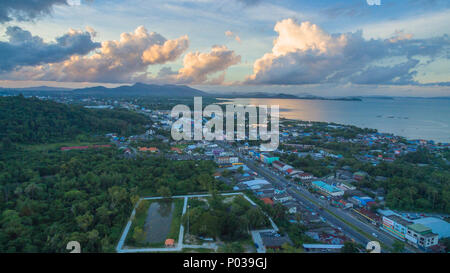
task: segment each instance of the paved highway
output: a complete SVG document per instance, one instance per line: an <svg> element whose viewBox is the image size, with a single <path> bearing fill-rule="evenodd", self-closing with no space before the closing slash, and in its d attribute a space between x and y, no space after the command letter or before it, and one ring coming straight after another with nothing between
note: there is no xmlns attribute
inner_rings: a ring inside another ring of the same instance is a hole
<svg viewBox="0 0 450 273"><path fill-rule="evenodd" d="M292 184L283 177L277 175L267 168L260 166L260 164L251 159L247 159L235 149L231 148L230 145L225 145L225 147L233 150L247 166L264 177L269 181L278 186L286 189L288 193L302 203L319 212L320 215L327 221L336 226L341 228L345 233L357 242L365 245L371 241L376 240L389 247L391 247L396 240L392 237L386 234L373 225L363 222L346 212L340 209L329 206L327 202L319 199L302 187L289 187L288 185ZM405 247L409 251L415 252L418 251L408 246ZM382 249L382 252L389 252L389 250ZM323 206L325 210L318 210ZM377 236L373 236L374 233Z"/></svg>
<svg viewBox="0 0 450 273"><path fill-rule="evenodd" d="M357 242L365 245L370 241L376 240L391 248L396 240L372 224L366 223L358 219L346 211L328 205L326 201L319 199L307 190L299 186L287 186L292 184L283 177L276 174L267 168L252 160L248 160L235 150L235 151L243 162L250 168L257 172L271 182L283 188L298 201L316 210L327 221L334 225L342 228L342 230ZM418 250L406 245L405 248L408 252L418 252ZM382 247L382 252L390 252L390 250L384 249ZM320 207L326 208L323 210L319 210Z"/></svg>

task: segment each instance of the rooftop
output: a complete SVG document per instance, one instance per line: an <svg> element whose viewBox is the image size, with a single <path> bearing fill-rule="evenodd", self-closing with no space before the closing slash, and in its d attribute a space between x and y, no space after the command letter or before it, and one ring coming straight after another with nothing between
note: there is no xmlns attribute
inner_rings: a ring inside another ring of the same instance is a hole
<svg viewBox="0 0 450 273"><path fill-rule="evenodd" d="M435 233L439 234L440 239L441 238L450 237L450 223L447 222L438 218L432 217L427 217L419 219L412 221L417 224L421 224L430 228Z"/></svg>
<svg viewBox="0 0 450 273"><path fill-rule="evenodd" d="M406 220L399 216L395 215L391 215L386 218L388 218L396 222L397 223L402 225L406 227L407 226L413 224L412 222Z"/></svg>
<svg viewBox="0 0 450 273"><path fill-rule="evenodd" d="M430 233L431 231L431 229L430 228L423 225L423 224L418 223L416 224L412 224L407 227L417 233L422 234Z"/></svg>
<svg viewBox="0 0 450 273"><path fill-rule="evenodd" d="M341 191L341 190L337 188L322 181L313 181L315 182L311 182L315 185L319 187L324 189L329 192L337 192Z"/></svg>

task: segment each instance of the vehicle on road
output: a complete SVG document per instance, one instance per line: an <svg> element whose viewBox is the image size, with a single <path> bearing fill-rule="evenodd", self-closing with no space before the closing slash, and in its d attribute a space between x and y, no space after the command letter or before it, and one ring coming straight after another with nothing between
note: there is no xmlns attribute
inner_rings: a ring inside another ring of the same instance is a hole
<svg viewBox="0 0 450 273"><path fill-rule="evenodd" d="M378 235L376 233L372 233L372 235L376 238L378 238Z"/></svg>

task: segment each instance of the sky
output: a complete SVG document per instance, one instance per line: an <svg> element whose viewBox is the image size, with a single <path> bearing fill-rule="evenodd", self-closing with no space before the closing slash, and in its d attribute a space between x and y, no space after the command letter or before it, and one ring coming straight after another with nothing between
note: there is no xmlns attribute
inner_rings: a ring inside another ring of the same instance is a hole
<svg viewBox="0 0 450 273"><path fill-rule="evenodd" d="M54 86L79 87L99 85L114 86L138 82L158 84L183 84L212 92L270 92L299 94L304 93L329 96L391 95L406 96L450 96L450 2L446 0L319 0L311 1L293 0L53 0L2 0L0 6L0 87Z"/></svg>

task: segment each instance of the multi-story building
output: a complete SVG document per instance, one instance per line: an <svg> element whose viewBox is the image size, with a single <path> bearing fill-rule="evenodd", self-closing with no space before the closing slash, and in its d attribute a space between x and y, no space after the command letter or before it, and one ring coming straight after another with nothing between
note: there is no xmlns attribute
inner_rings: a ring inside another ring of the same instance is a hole
<svg viewBox="0 0 450 273"><path fill-rule="evenodd" d="M392 215L388 216L383 216L382 223L382 229L398 239L405 240L405 234L407 233L408 227L408 226L412 224L412 222L410 222L396 215Z"/></svg>
<svg viewBox="0 0 450 273"><path fill-rule="evenodd" d="M412 224L407 227L407 232L405 236L407 240L407 242L415 246L422 248L427 248L438 244L438 234L433 233L431 229L431 228L425 226L421 224Z"/></svg>

